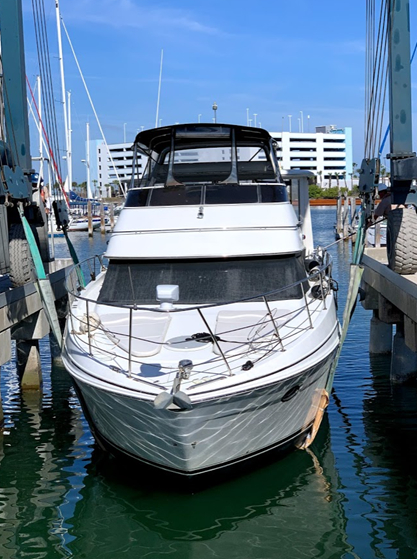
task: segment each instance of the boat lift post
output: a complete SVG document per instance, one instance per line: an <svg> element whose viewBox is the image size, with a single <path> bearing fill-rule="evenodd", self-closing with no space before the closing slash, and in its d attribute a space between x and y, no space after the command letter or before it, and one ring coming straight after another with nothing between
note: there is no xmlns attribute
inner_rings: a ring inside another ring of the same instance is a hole
<svg viewBox="0 0 417 559"><path fill-rule="evenodd" d="M20 361L21 383L22 387L39 389L42 383L39 353L39 339L47 334L50 328L60 344L62 337L54 298L49 277L45 275L44 263L49 262L48 223L39 190L34 193L31 176L33 172L30 145L27 100L22 8L22 0L11 0L0 4L1 72L1 101L4 105L4 119L1 128L0 155L1 160L0 195L4 201L1 206L1 217L7 224L0 232L2 236L0 262L3 262L0 272L7 273L19 270L17 286L28 281L23 273L22 258L28 259L28 269L31 267L29 249L37 279L37 286L43 302L43 310L37 314L35 327L32 320L26 323L21 322L16 340ZM13 236L13 251L9 250L9 237L13 228Z"/></svg>

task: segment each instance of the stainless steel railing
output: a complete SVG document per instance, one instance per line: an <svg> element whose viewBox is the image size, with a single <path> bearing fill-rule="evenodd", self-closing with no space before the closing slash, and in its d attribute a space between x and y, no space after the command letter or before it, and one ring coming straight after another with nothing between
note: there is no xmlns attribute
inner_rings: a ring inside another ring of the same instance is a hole
<svg viewBox="0 0 417 559"><path fill-rule="evenodd" d="M326 299L332 290L331 268L332 260L328 253L322 251L319 255L321 263L309 272L306 278L283 288L251 297L221 303L183 307L176 307L168 312L176 313L197 311L205 327L208 331L208 335L217 349L219 356L209 360L213 366L220 360L224 362L229 375L234 375L231 362L242 356L247 354L257 341L264 339L265 335L246 341L238 341L243 349L241 354L234 352L229 355L222 348L220 344L231 340L218 339L219 335L223 336L232 334L242 328L216 333L212 329L204 313L207 309L218 307L225 307L239 303L262 300L265 307L265 317L270 321L273 333L270 342L270 346L281 351L285 351L285 345L290 339L306 329L314 328L313 314L320 310L317 304L313 310L313 302L322 301L321 310L327 310ZM69 321L71 321L72 333L80 339L81 343L86 344L89 354L93 355L94 350L92 340L96 330L100 330L113 337L124 335L128 337L127 362L127 376L132 376L134 364L144 364L132 354L132 341L137 340L164 346L167 342L158 342L134 336L134 312L143 311L155 313L167 312L157 307L141 307L134 305L98 302L83 296L85 278L89 277L91 281L96 281L99 274L106 271L106 267L102 256L94 256L73 267L67 276L66 285L70 300ZM300 284L303 293L302 304L296 309L292 309L287 316L279 316L281 323L274 317L268 298L282 290ZM95 313L91 309L91 304L126 310L128 317L128 334L123 334L112 332L101 324ZM316 297L312 297L310 286L313 282L318 289ZM305 310L307 315L299 325L295 325L296 319L301 317ZM76 309L85 304L85 313L80 317ZM244 328L255 328L258 323L247 325ZM282 335L282 326L286 326L287 335ZM106 353L105 348L100 348L101 353ZM309 289L304 289L308 283ZM73 306L76 300L78 305ZM111 351L108 355L114 355Z"/></svg>

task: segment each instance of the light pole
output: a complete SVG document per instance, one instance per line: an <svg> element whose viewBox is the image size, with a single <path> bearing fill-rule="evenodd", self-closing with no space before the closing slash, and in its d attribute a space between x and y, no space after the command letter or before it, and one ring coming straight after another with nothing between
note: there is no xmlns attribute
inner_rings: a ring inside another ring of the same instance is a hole
<svg viewBox="0 0 417 559"><path fill-rule="evenodd" d="M247 126L249 126L249 108L246 109L247 117Z"/></svg>
<svg viewBox="0 0 417 559"><path fill-rule="evenodd" d="M216 123L217 123L217 119L216 112L218 108L218 106L216 102L214 102L212 107L214 114L214 118L213 122Z"/></svg>
<svg viewBox="0 0 417 559"><path fill-rule="evenodd" d="M249 127L252 127L252 119L249 119Z"/></svg>
<svg viewBox="0 0 417 559"><path fill-rule="evenodd" d="M198 123L202 122L201 121L201 118L202 114L198 114Z"/></svg>
<svg viewBox="0 0 417 559"><path fill-rule="evenodd" d="M304 133L303 124L303 111L300 111L300 128L301 128L300 132Z"/></svg>
<svg viewBox="0 0 417 559"><path fill-rule="evenodd" d="M161 117L159 120L159 127L161 127L161 124L163 119Z"/></svg>
<svg viewBox="0 0 417 559"><path fill-rule="evenodd" d="M310 131L310 115L307 115L307 129L309 133Z"/></svg>
<svg viewBox="0 0 417 559"><path fill-rule="evenodd" d="M257 121L256 116L257 118L257 113L254 113L254 127L258 126L257 125Z"/></svg>
<svg viewBox="0 0 417 559"><path fill-rule="evenodd" d="M128 123L124 123L124 143L126 143L126 124Z"/></svg>
<svg viewBox="0 0 417 559"><path fill-rule="evenodd" d="M292 115L289 114L288 116L289 120L289 132L291 132L291 121Z"/></svg>

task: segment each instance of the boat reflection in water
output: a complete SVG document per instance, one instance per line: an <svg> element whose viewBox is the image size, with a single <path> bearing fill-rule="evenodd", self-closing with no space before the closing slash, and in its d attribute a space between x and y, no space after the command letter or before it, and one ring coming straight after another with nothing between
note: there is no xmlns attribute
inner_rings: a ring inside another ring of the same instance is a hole
<svg viewBox="0 0 417 559"><path fill-rule="evenodd" d="M173 557L264 557L267 549L269 557L335 557L335 551L349 552L345 530L346 521L343 510L343 495L338 493L338 481L331 449L328 423L326 418L312 450L292 453L280 461L224 484L211 487L195 494L182 493L159 485L155 476L151 485L143 475L132 475L132 469L122 462L113 459L98 451L89 467L84 488L79 492L83 499L76 505L75 516L76 522L71 531L78 536L69 546L76 557L91 542L100 557L110 557L109 549L115 550L116 540L120 543L119 554L129 546L129 556L143 556L147 553L161 554L169 551Z"/></svg>
<svg viewBox="0 0 417 559"><path fill-rule="evenodd" d="M178 557L209 557L213 552L220 556L241 557L245 547L253 557L262 556L268 548L272 554L280 552L292 557L303 557L312 551L321 557L324 549L347 551L342 496L338 494L338 481L330 445L330 434L326 416L317 439L307 452L296 451L278 462L251 473L193 494L178 491L176 485L161 486L157 474L151 479L130 468L130 464L115 460L95 447L65 371L57 366L52 382L45 380L44 396L21 396L14 374L2 378L6 421L6 428L0 455L0 537L1 558L16 557L36 552L37 557L71 556L76 557L119 557L125 552L127 557L142 556L146 553L169 553Z"/></svg>

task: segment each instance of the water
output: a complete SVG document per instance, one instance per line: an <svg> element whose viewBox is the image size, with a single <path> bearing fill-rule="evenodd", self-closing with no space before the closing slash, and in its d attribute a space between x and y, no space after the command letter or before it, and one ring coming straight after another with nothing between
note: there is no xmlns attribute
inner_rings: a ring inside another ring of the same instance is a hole
<svg viewBox="0 0 417 559"><path fill-rule="evenodd" d="M415 386L391 386L389 380L390 357L370 358L368 353L370 313L358 305L341 355L329 408L317 438L308 452L298 451L253 472L192 494L179 490L172 482L168 487L155 476L150 480L140 470L113 460L96 448L68 377L62 367L54 366L52 375L47 344L43 344L44 386L42 395L20 392L13 363L2 368L1 386L5 416L5 429L0 438L0 558L106 558L238 559L371 558L408 559L417 557L417 390ZM334 208L315 208L313 214L316 243L327 246L333 239ZM339 311L343 309L350 255L349 244L338 244L331 249L335 259L334 273L340 284ZM90 241L82 234L71 236L81 259L105 249L105 242L98 233ZM62 241L57 241L57 254L62 253Z"/></svg>

